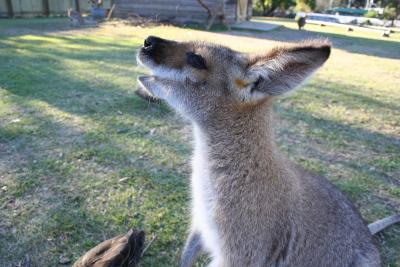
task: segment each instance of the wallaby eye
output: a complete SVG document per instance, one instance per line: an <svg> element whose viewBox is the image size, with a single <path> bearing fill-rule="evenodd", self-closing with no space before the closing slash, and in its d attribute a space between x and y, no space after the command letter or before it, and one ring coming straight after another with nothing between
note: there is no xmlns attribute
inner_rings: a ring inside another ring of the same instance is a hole
<svg viewBox="0 0 400 267"><path fill-rule="evenodd" d="M256 90L257 90L259 86L263 80L263 79L261 76L253 83L251 88L250 91L252 93Z"/></svg>
<svg viewBox="0 0 400 267"><path fill-rule="evenodd" d="M188 64L193 67L197 69L206 69L205 61L204 60L201 55L196 54L192 52L187 52L186 54L186 58L187 64Z"/></svg>

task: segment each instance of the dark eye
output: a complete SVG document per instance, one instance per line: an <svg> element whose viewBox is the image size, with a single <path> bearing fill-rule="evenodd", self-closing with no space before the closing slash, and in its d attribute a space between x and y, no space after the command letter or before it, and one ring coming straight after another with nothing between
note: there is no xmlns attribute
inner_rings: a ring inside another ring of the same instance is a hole
<svg viewBox="0 0 400 267"><path fill-rule="evenodd" d="M262 83L263 79L261 76L256 80L258 81L254 82L251 88L250 92L252 93L256 90L257 90L260 84Z"/></svg>
<svg viewBox="0 0 400 267"><path fill-rule="evenodd" d="M197 69L206 69L206 67L204 59L199 55L192 52L187 52L186 54L186 58L187 64L188 64L193 67Z"/></svg>

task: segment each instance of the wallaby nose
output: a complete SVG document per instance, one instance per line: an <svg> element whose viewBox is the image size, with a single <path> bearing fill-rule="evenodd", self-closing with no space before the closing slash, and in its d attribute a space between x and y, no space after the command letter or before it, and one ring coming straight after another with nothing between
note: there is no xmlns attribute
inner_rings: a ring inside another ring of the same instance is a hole
<svg viewBox="0 0 400 267"><path fill-rule="evenodd" d="M160 44L166 44L172 42L155 36L148 36L144 41L144 47L146 48Z"/></svg>
<svg viewBox="0 0 400 267"><path fill-rule="evenodd" d="M151 46L152 46L154 37L150 36L148 37L144 40L144 47L147 48Z"/></svg>

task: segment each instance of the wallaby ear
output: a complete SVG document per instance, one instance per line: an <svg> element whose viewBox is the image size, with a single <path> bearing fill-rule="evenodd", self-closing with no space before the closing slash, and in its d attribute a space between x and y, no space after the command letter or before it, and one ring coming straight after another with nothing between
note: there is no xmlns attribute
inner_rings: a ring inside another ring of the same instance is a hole
<svg viewBox="0 0 400 267"><path fill-rule="evenodd" d="M251 90L268 95L280 95L289 91L295 88L299 85L306 79L327 60L330 54L331 46L327 40L314 40L312 41L306 41L294 46L279 47L274 49L265 55L255 57L249 71L252 76L258 77Z"/></svg>

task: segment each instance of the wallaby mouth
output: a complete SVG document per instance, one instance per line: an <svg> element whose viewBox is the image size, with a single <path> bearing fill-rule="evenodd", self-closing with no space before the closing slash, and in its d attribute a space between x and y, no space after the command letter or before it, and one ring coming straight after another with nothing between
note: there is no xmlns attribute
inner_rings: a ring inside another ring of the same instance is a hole
<svg viewBox="0 0 400 267"><path fill-rule="evenodd" d="M142 76L138 76L138 78L137 78L140 88L139 90L138 88L137 94L143 98L153 100L158 100L157 96L151 90L147 85L146 87L146 82L150 81L153 79L155 79L155 76L149 75L144 75Z"/></svg>
<svg viewBox="0 0 400 267"><path fill-rule="evenodd" d="M149 93L151 97L155 97L156 95L149 86L146 85L156 80L164 79L165 80L173 80L178 77L182 78L180 71L185 63L183 59L185 58L184 53L187 48L187 44L174 41L168 40L153 36L150 36L145 39L142 47L137 55L137 62L151 71L151 75L139 76L137 79L143 90L141 90Z"/></svg>
<svg viewBox="0 0 400 267"><path fill-rule="evenodd" d="M143 46L140 50L137 56L137 62L141 65L150 69L153 73L157 65L159 64L162 51L164 46L174 43L173 41L169 41L158 37L152 36L148 36L144 41ZM151 98L155 98L155 94L153 93L149 87L145 86L146 82L147 82L156 78L156 75L144 75L137 78L139 84L141 88L138 90L140 95L146 96Z"/></svg>

